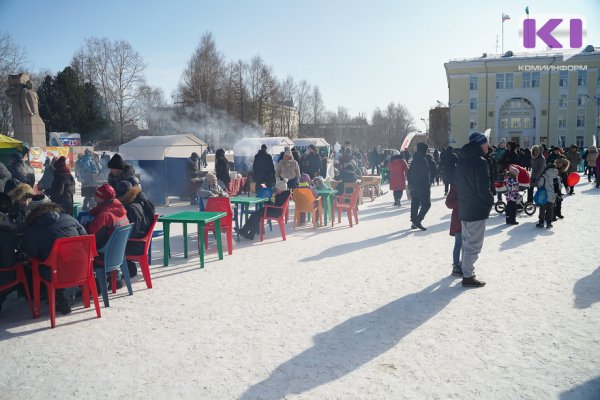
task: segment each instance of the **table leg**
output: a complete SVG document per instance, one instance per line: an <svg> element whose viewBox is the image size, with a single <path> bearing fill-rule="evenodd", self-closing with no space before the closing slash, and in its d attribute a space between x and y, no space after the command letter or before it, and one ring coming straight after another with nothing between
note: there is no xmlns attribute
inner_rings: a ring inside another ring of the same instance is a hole
<svg viewBox="0 0 600 400"><path fill-rule="evenodd" d="M188 240L187 223L183 223L183 231L184 249L184 258L188 258Z"/></svg>
<svg viewBox="0 0 600 400"><path fill-rule="evenodd" d="M246 222L248 221L249 217L249 205L246 205L245 208L245 218Z"/></svg>
<svg viewBox="0 0 600 400"><path fill-rule="evenodd" d="M201 240L201 242L199 238L199 248L200 268L204 268L204 251L205 253L204 244L204 240L203 235ZM205 223L201 221L198 225L198 231L200 232L204 232Z"/></svg>
<svg viewBox="0 0 600 400"><path fill-rule="evenodd" d="M219 260L223 260L222 240L221 234L220 219L218 219L214 221L215 225L215 228L217 245Z"/></svg>
<svg viewBox="0 0 600 400"><path fill-rule="evenodd" d="M333 211L334 196L335 195L331 194L327 197L329 197L329 202L330 206L329 213L330 211L331 220L334 221L334 209Z"/></svg>
<svg viewBox="0 0 600 400"><path fill-rule="evenodd" d="M170 245L170 223L168 222L163 222L164 237L163 239L164 247L163 252L164 250L164 266L168 266L169 265Z"/></svg>

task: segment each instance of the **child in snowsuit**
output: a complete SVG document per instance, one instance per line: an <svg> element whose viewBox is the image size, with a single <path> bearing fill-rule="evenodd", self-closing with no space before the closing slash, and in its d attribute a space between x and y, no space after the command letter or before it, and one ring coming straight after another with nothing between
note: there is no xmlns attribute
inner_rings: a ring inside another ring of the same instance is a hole
<svg viewBox="0 0 600 400"><path fill-rule="evenodd" d="M537 184L538 188L544 187L547 193L547 200L546 204L540 206L539 217L539 221L536 227L540 228L544 228L544 220L546 223L546 227L549 229L553 227L552 223L554 219L554 204L558 195L560 195L560 191L558 171L554 162L550 162L545 169L538 180Z"/></svg>
<svg viewBox="0 0 600 400"><path fill-rule="evenodd" d="M505 195L506 195L507 204L505 212L506 212L506 224L513 225L520 224L516 221L517 203L519 192L519 184L517 180L518 170L514 166L510 166L508 170L505 175L504 182L505 186L507 190Z"/></svg>

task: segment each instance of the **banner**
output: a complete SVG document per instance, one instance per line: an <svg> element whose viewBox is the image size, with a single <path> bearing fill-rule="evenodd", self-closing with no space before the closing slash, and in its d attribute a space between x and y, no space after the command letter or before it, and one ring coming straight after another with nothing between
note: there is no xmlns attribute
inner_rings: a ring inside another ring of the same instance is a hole
<svg viewBox="0 0 600 400"><path fill-rule="evenodd" d="M64 156L68 167L71 168L73 167L73 154L71 151L70 147L31 147L29 154L29 160L31 167L39 169L43 169L45 161L48 157L51 159L55 157L58 159L59 157Z"/></svg>
<svg viewBox="0 0 600 400"><path fill-rule="evenodd" d="M416 135L419 132L412 132L408 134L407 135L403 142L400 150L402 151L406 150L409 146L412 140Z"/></svg>

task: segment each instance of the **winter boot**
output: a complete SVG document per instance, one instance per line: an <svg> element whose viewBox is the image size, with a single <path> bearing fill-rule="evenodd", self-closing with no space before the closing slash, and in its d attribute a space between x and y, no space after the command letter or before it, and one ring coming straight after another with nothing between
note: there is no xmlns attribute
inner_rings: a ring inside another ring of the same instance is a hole
<svg viewBox="0 0 600 400"><path fill-rule="evenodd" d="M413 222L411 229L413 229L417 228L423 231L424 231L428 230L426 228L422 226L421 222Z"/></svg>
<svg viewBox="0 0 600 400"><path fill-rule="evenodd" d="M536 227L539 228L544 228L544 223L543 221L539 221L537 225L536 223Z"/></svg>
<svg viewBox="0 0 600 400"><path fill-rule="evenodd" d="M465 287L469 287L476 288L485 286L486 283L482 281L477 280L475 276L472 276L468 278L463 278L462 282L462 286Z"/></svg>
<svg viewBox="0 0 600 400"><path fill-rule="evenodd" d="M553 228L553 225L551 221L547 221L546 226L547 229L549 229Z"/></svg>
<svg viewBox="0 0 600 400"><path fill-rule="evenodd" d="M456 276L461 276L462 278L463 274L462 269L460 265L453 264L453 267L451 275Z"/></svg>
<svg viewBox="0 0 600 400"><path fill-rule="evenodd" d="M71 313L71 309L67 299L66 298L64 294L64 290L57 290L56 292L56 296L55 303L56 311L60 312L62 315L66 315Z"/></svg>

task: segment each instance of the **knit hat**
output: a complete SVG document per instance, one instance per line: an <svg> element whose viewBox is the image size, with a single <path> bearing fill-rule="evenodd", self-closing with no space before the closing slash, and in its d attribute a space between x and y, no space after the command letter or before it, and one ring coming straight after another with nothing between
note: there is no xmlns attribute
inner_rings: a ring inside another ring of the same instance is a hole
<svg viewBox="0 0 600 400"><path fill-rule="evenodd" d="M280 180L275 184L275 188L280 190L283 191L287 190L288 189L287 184L287 179L283 179L285 180Z"/></svg>
<svg viewBox="0 0 600 400"><path fill-rule="evenodd" d="M292 153L289 149L284 152L284 156L288 156L293 158L293 154Z"/></svg>
<svg viewBox="0 0 600 400"><path fill-rule="evenodd" d="M114 188L108 184L103 184L103 185L97 188L95 194L96 197L104 201L115 199L116 195Z"/></svg>
<svg viewBox="0 0 600 400"><path fill-rule="evenodd" d="M302 174L299 180L300 183L310 183L310 176L307 174Z"/></svg>
<svg viewBox="0 0 600 400"><path fill-rule="evenodd" d="M469 137L469 142L478 145L480 145L488 143L488 140L486 136L478 132L473 132Z"/></svg>
<svg viewBox="0 0 600 400"><path fill-rule="evenodd" d="M29 208L30 212L32 210L39 205L51 202L51 201L48 197L43 194L39 194L31 197L31 203L29 204Z"/></svg>
<svg viewBox="0 0 600 400"><path fill-rule="evenodd" d="M126 165L122 158L119 154L115 154L108 163L108 165L107 165L109 169L114 169L121 170L125 169Z"/></svg>
<svg viewBox="0 0 600 400"><path fill-rule="evenodd" d="M133 186L132 185L129 181L125 180L123 180L118 183L116 191L116 196L121 197L127 193Z"/></svg>

